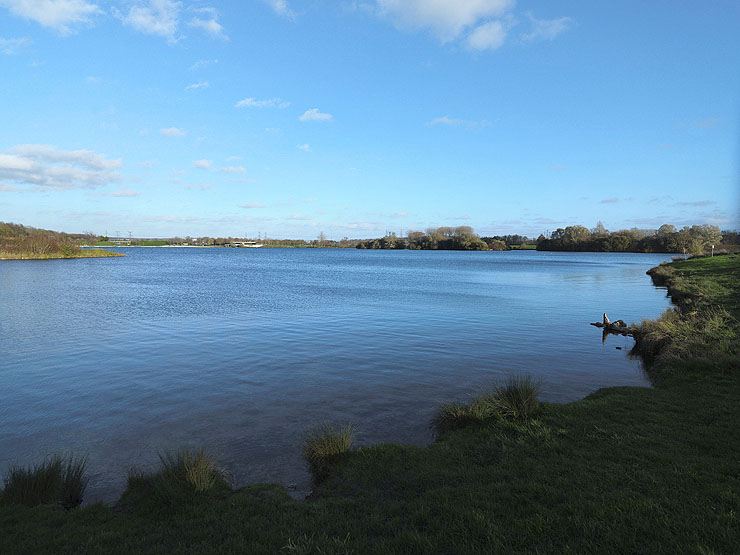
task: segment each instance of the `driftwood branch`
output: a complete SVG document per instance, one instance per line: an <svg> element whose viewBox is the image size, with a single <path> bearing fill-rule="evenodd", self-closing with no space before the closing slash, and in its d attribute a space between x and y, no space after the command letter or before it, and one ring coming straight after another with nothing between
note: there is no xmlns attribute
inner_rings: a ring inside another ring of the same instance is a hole
<svg viewBox="0 0 740 555"><path fill-rule="evenodd" d="M603 315L603 322L599 322L591 323L592 326L598 327L603 329L605 334L610 333L628 336L632 336L634 332L633 328L629 327L623 320L617 320L613 322L610 321L605 312Z"/></svg>

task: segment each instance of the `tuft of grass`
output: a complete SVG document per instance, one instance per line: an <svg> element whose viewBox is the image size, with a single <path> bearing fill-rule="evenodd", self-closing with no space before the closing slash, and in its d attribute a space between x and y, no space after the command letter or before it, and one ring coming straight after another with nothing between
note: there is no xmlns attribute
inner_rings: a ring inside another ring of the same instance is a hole
<svg viewBox="0 0 740 555"><path fill-rule="evenodd" d="M539 409L539 403L537 398L542 383L529 374L523 374L510 376L504 383L496 386L494 394L494 403L499 414L505 418L517 420L526 420L531 418L536 414Z"/></svg>
<svg viewBox="0 0 740 555"><path fill-rule="evenodd" d="M182 449L176 452L166 452L159 455L160 461L160 467L155 473L148 473L135 469L130 472L128 479L127 490L153 496L158 501L168 505L174 505L188 502L204 494L231 489L229 482L224 472L219 467L215 459L208 453L201 449L193 451L189 449Z"/></svg>
<svg viewBox="0 0 740 555"><path fill-rule="evenodd" d="M350 423L341 428L337 428L325 422L322 427L309 433L303 447L303 454L308 463L315 481L319 482L327 477L330 467L340 460L349 452L353 444L355 429Z"/></svg>
<svg viewBox="0 0 740 555"><path fill-rule="evenodd" d="M0 496L0 504L7 505L24 505L30 507L39 505L52 504L60 505L66 509L70 509L81 505L87 485L88 480L85 474L87 462L87 457L78 458L71 455L65 458L60 455L54 455L46 459L42 463L27 467L21 466L12 466L6 473L3 480L4 486Z"/></svg>
<svg viewBox="0 0 740 555"><path fill-rule="evenodd" d="M289 538L287 544L283 547L281 551L298 555L351 555L356 552L349 548L350 536L349 532L344 538L331 537L323 533L317 537L315 533L310 535L304 534L294 540Z"/></svg>
<svg viewBox="0 0 740 555"><path fill-rule="evenodd" d="M432 427L439 435L447 432L473 425L479 425L489 421L498 419L527 420L533 417L539 409L539 403L537 399L540 388L540 382L528 374L510 376L502 383L495 386L492 393L486 393L476 398L468 405L456 403L442 405L432 423Z"/></svg>

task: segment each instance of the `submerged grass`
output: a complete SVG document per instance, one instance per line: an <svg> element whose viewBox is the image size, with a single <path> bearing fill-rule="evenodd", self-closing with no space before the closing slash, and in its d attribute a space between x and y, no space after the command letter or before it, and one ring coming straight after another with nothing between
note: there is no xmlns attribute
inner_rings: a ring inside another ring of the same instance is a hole
<svg viewBox="0 0 740 555"><path fill-rule="evenodd" d="M643 339L653 341L651 351L663 377L655 388L616 387L603 389L566 406L539 402L535 418L517 419L495 413L496 390L481 397L482 401L450 410L477 419L493 413L495 425L467 426L444 434L430 446L375 445L351 450L316 484L310 502L293 501L279 485L259 485L213 495L190 493L193 503L166 504L142 501L155 498L149 485L137 505L125 506L125 498L113 509L99 504L68 512L52 507L0 507L0 553L353 553L388 555L414 553L484 554L493 553L736 553L740 540L740 369L736 307L740 299L740 258L717 257L672 265L675 274L697 293L655 324L645 324ZM317 453L336 453L335 442L316 442ZM338 440L342 427L330 435Z"/></svg>
<svg viewBox="0 0 740 555"><path fill-rule="evenodd" d="M65 457L55 455L46 459L42 463L27 467L21 466L11 466L4 476L4 485L0 497L0 505L24 505L30 507L45 504L54 504L69 509L79 506L82 502L88 480L85 475L87 457L78 458L73 456Z"/></svg>

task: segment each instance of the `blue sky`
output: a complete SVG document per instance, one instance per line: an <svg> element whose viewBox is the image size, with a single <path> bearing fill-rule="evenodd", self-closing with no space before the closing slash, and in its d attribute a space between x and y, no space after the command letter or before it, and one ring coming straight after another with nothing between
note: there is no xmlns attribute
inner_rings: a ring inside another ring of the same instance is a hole
<svg viewBox="0 0 740 555"><path fill-rule="evenodd" d="M138 236L254 236L360 238L443 225L471 225L479 234L523 233L533 235L570 224L594 226L599 219L610 229L710 223L725 229L740 227L740 65L740 4L736 1L571 2L510 0L246 0L239 2L148 0L0 0L0 220L71 232L128 233Z"/></svg>

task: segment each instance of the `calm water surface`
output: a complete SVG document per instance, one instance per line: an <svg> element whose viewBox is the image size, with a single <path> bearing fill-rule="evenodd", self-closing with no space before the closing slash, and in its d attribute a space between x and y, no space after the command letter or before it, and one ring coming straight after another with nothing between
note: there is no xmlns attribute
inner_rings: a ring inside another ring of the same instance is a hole
<svg viewBox="0 0 740 555"><path fill-rule="evenodd" d="M544 379L542 399L566 403L607 385L649 385L638 362L627 357L631 339L611 336L602 344L600 331L587 323L600 320L603 312L629 322L658 316L668 305L664 291L654 287L645 272L669 255L591 253L376 251L362 250L129 248L126 258L0 262L0 472L13 463L27 463L64 450L89 454L90 479L87 500L115 501L122 490L129 467L153 465L160 451L186 445L203 447L213 452L241 485L269 481L292 484L296 497L310 491L309 477L299 449L306 430L324 421L357 424L359 444L384 442L427 443L432 439L427 425L440 403L464 399L509 373L527 371Z"/></svg>

